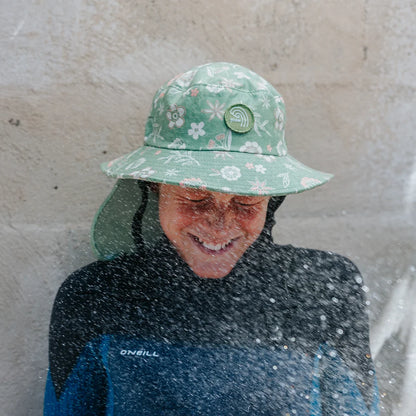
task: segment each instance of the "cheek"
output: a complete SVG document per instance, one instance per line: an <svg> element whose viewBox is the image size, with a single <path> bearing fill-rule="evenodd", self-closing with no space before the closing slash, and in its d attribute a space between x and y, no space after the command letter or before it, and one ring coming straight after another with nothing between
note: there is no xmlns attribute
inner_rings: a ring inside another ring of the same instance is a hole
<svg viewBox="0 0 416 416"><path fill-rule="evenodd" d="M240 217L240 226L245 232L249 238L255 240L259 236L262 231L264 227L266 214L265 210L261 211L251 215L247 215L244 217Z"/></svg>
<svg viewBox="0 0 416 416"><path fill-rule="evenodd" d="M180 205L175 208L177 209L172 209L171 218L172 216L172 221L176 223L176 228L182 229L196 223L200 221L203 217L202 213L197 209L187 206L182 206Z"/></svg>
<svg viewBox="0 0 416 416"><path fill-rule="evenodd" d="M246 222L241 225L242 227L245 231L247 235L253 239L255 239L259 236L263 229L264 223L264 221L259 220L261 221L254 221Z"/></svg>
<svg viewBox="0 0 416 416"><path fill-rule="evenodd" d="M159 216L161 225L163 230L168 238L172 241L177 242L183 229L187 227L191 224L195 222L194 216L187 212L184 212L181 208L174 206L169 206L168 205L159 208Z"/></svg>

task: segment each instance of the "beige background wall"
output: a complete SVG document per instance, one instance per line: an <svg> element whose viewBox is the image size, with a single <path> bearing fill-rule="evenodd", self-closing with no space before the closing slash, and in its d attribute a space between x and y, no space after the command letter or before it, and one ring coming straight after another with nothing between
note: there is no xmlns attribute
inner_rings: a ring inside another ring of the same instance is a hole
<svg viewBox="0 0 416 416"><path fill-rule="evenodd" d="M162 82L197 64L222 60L246 65L272 82L286 99L288 116L287 138L290 152L307 164L336 174L335 178L324 188L289 198L281 210L275 236L281 241L341 252L357 263L367 281L372 329L372 342L383 401L383 415L416 415L416 309L413 302L416 297L416 147L415 143L416 37L416 4L414 0L250 0L228 1L172 0L168 1L62 0L0 0L0 304L1 310L0 415L11 416L40 415L47 364L47 342L48 322L54 295L67 274L92 260L88 234L93 215L113 184L99 172L98 164L132 150L140 144L152 94Z"/></svg>

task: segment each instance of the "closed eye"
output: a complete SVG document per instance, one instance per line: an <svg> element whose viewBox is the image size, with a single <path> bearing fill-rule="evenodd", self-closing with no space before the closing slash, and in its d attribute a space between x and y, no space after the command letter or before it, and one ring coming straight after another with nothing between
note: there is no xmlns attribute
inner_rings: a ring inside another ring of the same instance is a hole
<svg viewBox="0 0 416 416"><path fill-rule="evenodd" d="M235 202L237 205L242 206L248 207L257 205L259 203L247 203Z"/></svg>
<svg viewBox="0 0 416 416"><path fill-rule="evenodd" d="M258 205L261 201L241 201L235 200L234 203L239 206L248 207L254 206Z"/></svg>
<svg viewBox="0 0 416 416"><path fill-rule="evenodd" d="M207 198L197 199L191 199L187 198L188 201L196 203L203 202L208 200Z"/></svg>
<svg viewBox="0 0 416 416"><path fill-rule="evenodd" d="M203 196L199 197L195 196L193 197L185 197L184 200L185 202L200 203L204 202L208 202L210 199L209 197Z"/></svg>

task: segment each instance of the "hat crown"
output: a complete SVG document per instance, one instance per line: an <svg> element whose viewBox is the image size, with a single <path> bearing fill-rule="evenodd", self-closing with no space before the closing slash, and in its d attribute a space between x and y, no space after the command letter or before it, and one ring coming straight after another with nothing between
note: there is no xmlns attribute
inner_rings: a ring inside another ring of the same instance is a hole
<svg viewBox="0 0 416 416"><path fill-rule="evenodd" d="M252 71L239 65L219 62L199 66L175 77L163 85L156 93L153 99L151 111L145 127L145 146L149 146L174 150L213 151L252 153L274 156L283 156L288 153L284 137L285 119L285 109L283 99L270 83Z"/></svg>
<svg viewBox="0 0 416 416"><path fill-rule="evenodd" d="M252 71L238 65L225 63L213 63L197 67L177 76L162 86L155 94L145 129L145 144L133 151L114 160L102 164L102 170L112 177L150 181L243 195L285 195L311 189L328 181L331 175L307 167L288 154L284 137L285 127L285 109L282 97L268 82Z"/></svg>

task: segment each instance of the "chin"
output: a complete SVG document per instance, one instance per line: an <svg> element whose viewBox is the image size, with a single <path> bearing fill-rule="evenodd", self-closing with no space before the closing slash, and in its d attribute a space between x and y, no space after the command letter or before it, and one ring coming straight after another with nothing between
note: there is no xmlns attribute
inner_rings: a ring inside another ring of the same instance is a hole
<svg viewBox="0 0 416 416"><path fill-rule="evenodd" d="M222 265L215 264L211 265L190 265L191 268L196 275L202 278L210 278L214 279L218 278L222 278L228 275L232 270L235 264L229 265Z"/></svg>

